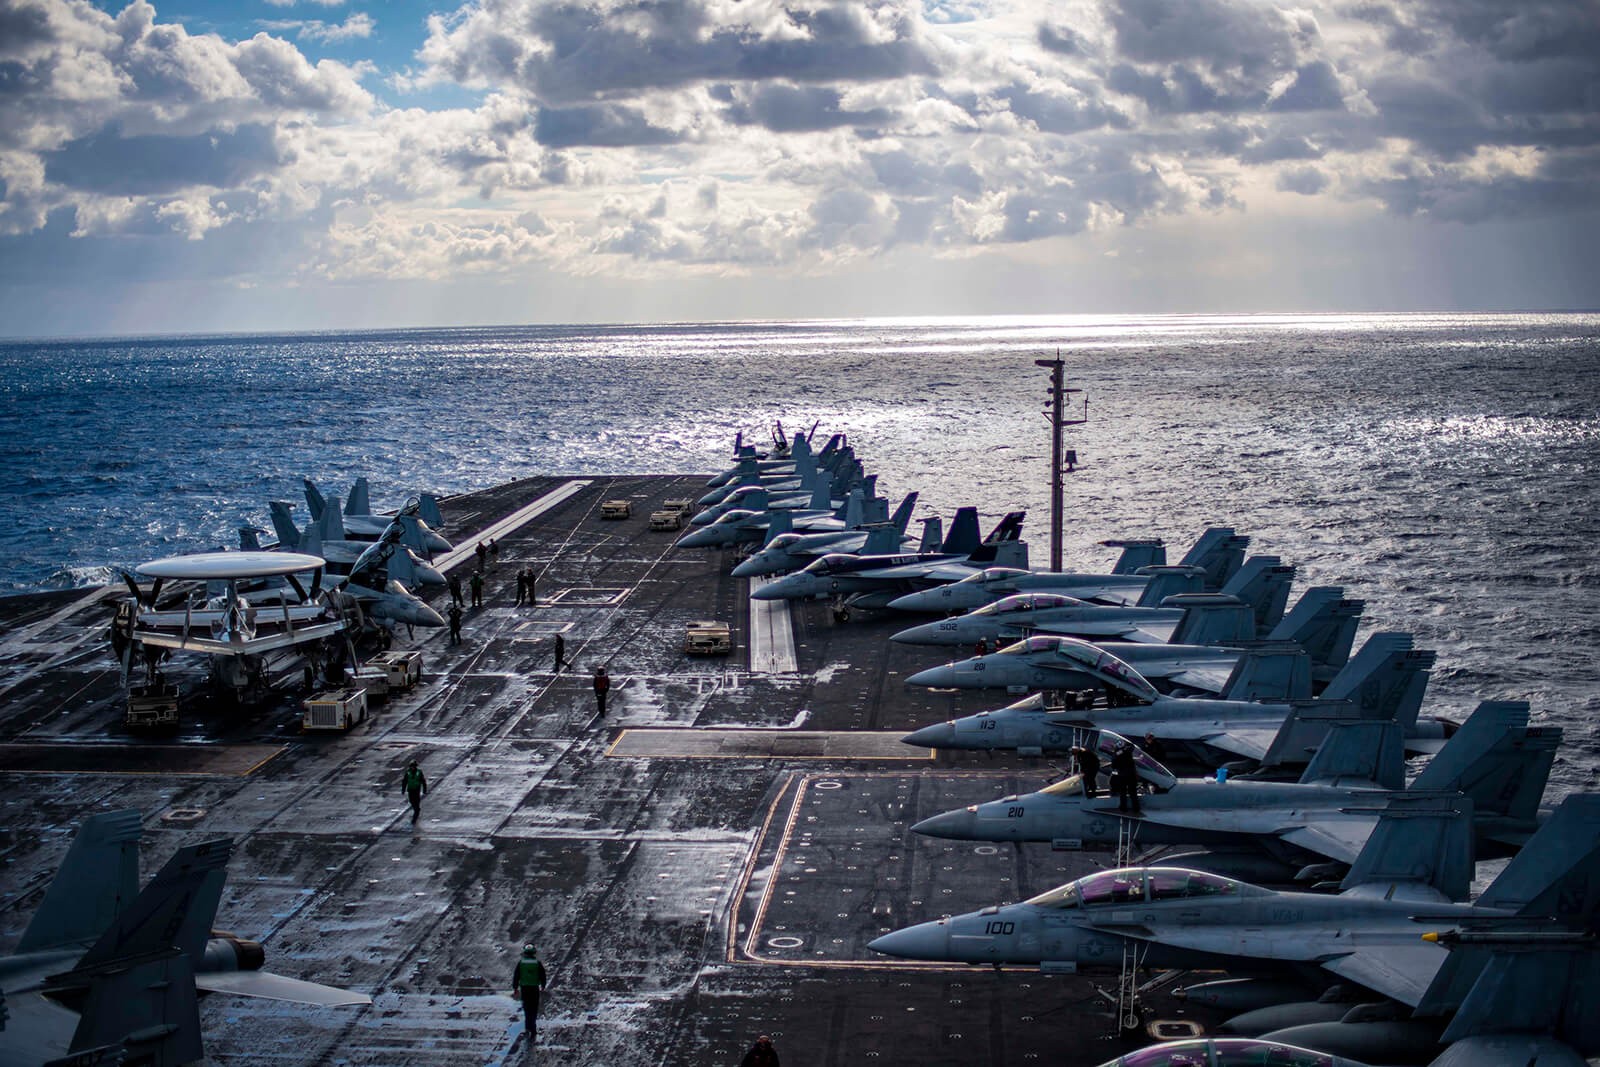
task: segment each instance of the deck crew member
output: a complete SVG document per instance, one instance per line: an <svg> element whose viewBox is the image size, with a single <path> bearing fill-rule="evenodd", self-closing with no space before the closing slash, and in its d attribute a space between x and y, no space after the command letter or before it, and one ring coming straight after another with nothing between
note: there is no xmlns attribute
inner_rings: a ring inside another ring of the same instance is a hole
<svg viewBox="0 0 1600 1067"><path fill-rule="evenodd" d="M524 604L527 598L527 573L526 569L520 569L516 575L516 595L514 603L517 607Z"/></svg>
<svg viewBox="0 0 1600 1067"><path fill-rule="evenodd" d="M535 1038L540 997L546 983L546 971L537 957L535 947L527 943L513 973L512 995L520 995L524 1011L525 1025L530 1045Z"/></svg>
<svg viewBox="0 0 1600 1067"><path fill-rule="evenodd" d="M414 825L419 820L421 800L427 793L427 785L425 777L416 759L412 759L408 764L403 774L403 791L409 801L412 811L411 821Z"/></svg>
<svg viewBox="0 0 1600 1067"><path fill-rule="evenodd" d="M463 595L462 588L459 576L452 574L448 579L448 586L453 605L460 606L463 602Z"/></svg>
<svg viewBox="0 0 1600 1067"><path fill-rule="evenodd" d="M1111 761L1114 790L1117 796L1119 811L1140 812L1139 779L1132 743L1123 743L1116 751Z"/></svg>
<svg viewBox="0 0 1600 1067"><path fill-rule="evenodd" d="M1094 744L1080 746L1075 746L1070 750L1077 763L1082 780L1083 791L1086 798L1095 798L1097 790L1097 780L1100 763Z"/></svg>
<svg viewBox="0 0 1600 1067"><path fill-rule="evenodd" d="M472 608L477 609L482 607L482 595L484 584L484 579L481 572L475 572L470 579Z"/></svg>
<svg viewBox="0 0 1600 1067"><path fill-rule="evenodd" d="M554 666L553 670L558 673L566 667L565 652L565 641L562 634L557 633L554 638Z"/></svg>
<svg viewBox="0 0 1600 1067"><path fill-rule="evenodd" d="M462 607L458 604L452 603L447 611L449 626L450 644L456 645L461 643Z"/></svg>
<svg viewBox="0 0 1600 1067"><path fill-rule="evenodd" d="M599 717L605 716L607 696L610 686L610 679L604 666L600 666L595 669L592 685L596 696Z"/></svg>
<svg viewBox="0 0 1600 1067"><path fill-rule="evenodd" d="M755 1043L746 1054L741 1062L741 1067L779 1067L779 1058L769 1036L763 1034L758 1037Z"/></svg>

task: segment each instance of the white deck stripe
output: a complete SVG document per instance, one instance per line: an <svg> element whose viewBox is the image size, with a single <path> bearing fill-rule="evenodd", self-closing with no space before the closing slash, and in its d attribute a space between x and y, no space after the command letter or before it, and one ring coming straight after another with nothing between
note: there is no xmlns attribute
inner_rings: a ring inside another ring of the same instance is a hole
<svg viewBox="0 0 1600 1067"><path fill-rule="evenodd" d="M749 666L751 674L772 674L795 673L798 669L788 600L764 601L751 598L749 602L749 631L750 635ZM752 593L774 579L767 577L757 577L749 580Z"/></svg>
<svg viewBox="0 0 1600 1067"><path fill-rule="evenodd" d="M536 517L553 508L593 484L593 480L574 480L566 483L498 521L469 538L464 539L463 543L449 552L436 557L433 561L433 567L443 572L470 558L474 558L477 544L490 539L498 539L522 526Z"/></svg>

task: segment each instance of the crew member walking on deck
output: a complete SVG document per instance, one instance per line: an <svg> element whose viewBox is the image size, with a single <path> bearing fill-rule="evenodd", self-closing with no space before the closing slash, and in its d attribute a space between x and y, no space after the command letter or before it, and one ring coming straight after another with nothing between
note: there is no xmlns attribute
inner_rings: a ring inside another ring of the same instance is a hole
<svg viewBox="0 0 1600 1067"><path fill-rule="evenodd" d="M1118 801L1119 811L1140 812L1139 781L1133 746L1125 742L1116 751L1112 759L1112 776Z"/></svg>
<svg viewBox="0 0 1600 1067"><path fill-rule="evenodd" d="M413 759L408 763L403 776L403 791L409 802L412 810L411 823L416 824L420 814L421 798L427 794L427 785L425 777L420 768L417 760Z"/></svg>
<svg viewBox="0 0 1600 1067"><path fill-rule="evenodd" d="M524 1010L525 1026L530 1046L536 1037L537 1018L541 995L546 983L546 971L537 957L535 947L531 944L526 944L514 971L511 993L515 996L520 996Z"/></svg>
<svg viewBox="0 0 1600 1067"><path fill-rule="evenodd" d="M484 584L484 579L481 572L475 572L471 577L470 582L472 605L474 609L482 608L482 595Z"/></svg>
<svg viewBox="0 0 1600 1067"><path fill-rule="evenodd" d="M450 644L457 645L461 643L462 607L457 603L452 603L447 611L450 637Z"/></svg>
<svg viewBox="0 0 1600 1067"><path fill-rule="evenodd" d="M499 547L497 541L491 538L487 544L489 562L498 565Z"/></svg>
<svg viewBox="0 0 1600 1067"><path fill-rule="evenodd" d="M565 652L565 641L562 634L556 633L554 639L554 664L553 671L558 673L566 667Z"/></svg>
<svg viewBox="0 0 1600 1067"><path fill-rule="evenodd" d="M516 577L516 595L514 603L517 607L525 603L527 595L527 573L525 568L517 572Z"/></svg>
<svg viewBox="0 0 1600 1067"><path fill-rule="evenodd" d="M483 542L479 542L474 551L477 559L477 569L480 574L486 567L488 552L488 546Z"/></svg>
<svg viewBox="0 0 1600 1067"><path fill-rule="evenodd" d="M600 666L595 669L593 680L593 687L596 697L599 717L604 717L606 710L607 693L610 687L610 679L604 666Z"/></svg>
<svg viewBox="0 0 1600 1067"><path fill-rule="evenodd" d="M448 585L449 591L453 604L458 607L463 604L463 593L460 579L458 575L452 573L448 579Z"/></svg>
<svg viewBox="0 0 1600 1067"><path fill-rule="evenodd" d="M527 605L531 607L537 605L536 582L536 575L533 568L530 566L525 569L527 586Z"/></svg>
<svg viewBox="0 0 1600 1067"><path fill-rule="evenodd" d="M746 1054L741 1062L741 1067L779 1067L779 1058L769 1036L763 1034L758 1037L755 1043Z"/></svg>

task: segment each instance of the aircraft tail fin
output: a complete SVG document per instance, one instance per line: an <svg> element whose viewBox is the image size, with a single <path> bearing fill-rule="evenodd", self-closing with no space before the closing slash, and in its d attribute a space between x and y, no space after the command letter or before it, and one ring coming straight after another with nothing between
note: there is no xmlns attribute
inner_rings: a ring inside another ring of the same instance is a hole
<svg viewBox="0 0 1600 1067"><path fill-rule="evenodd" d="M327 502L322 510L319 520L323 540L342 540L346 537L344 520L341 503L336 499Z"/></svg>
<svg viewBox="0 0 1600 1067"><path fill-rule="evenodd" d="M309 478L303 478L304 495L308 506L308 512L313 522L320 519L326 505L326 499L313 481Z"/></svg>
<svg viewBox="0 0 1600 1067"><path fill-rule="evenodd" d="M1374 830L1340 887L1341 892L1363 887L1388 885L1387 895L1400 885L1429 887L1447 899L1460 902L1468 898L1474 860L1471 800L1459 795L1405 793L1392 797Z"/></svg>
<svg viewBox="0 0 1600 1067"><path fill-rule="evenodd" d="M889 519L888 501L883 496L869 495L862 501L861 520L858 526L887 523Z"/></svg>
<svg viewBox="0 0 1600 1067"><path fill-rule="evenodd" d="M257 528L252 526L240 526L238 529L241 551L262 551L263 547L259 536L261 531Z"/></svg>
<svg viewBox="0 0 1600 1067"><path fill-rule="evenodd" d="M133 1063L164 1066L198 1062L204 1054L193 963L190 958L170 948L162 952L112 960L99 967L75 970L48 980L45 989L53 998L79 1006L80 1018L71 1038L68 1057L50 1061L45 1067L92 1064Z"/></svg>
<svg viewBox="0 0 1600 1067"><path fill-rule="evenodd" d="M826 479L819 479L811 488L811 495L807 507L813 510L824 511L833 510L832 495L832 484ZM757 511L768 506L764 502L756 507Z"/></svg>
<svg viewBox="0 0 1600 1067"><path fill-rule="evenodd" d="M419 510L418 517L431 528L438 529L443 527L444 521L440 505L440 498L434 493L421 493L419 501Z"/></svg>
<svg viewBox="0 0 1600 1067"><path fill-rule="evenodd" d="M934 553L939 551L943 541L943 528L942 517L936 515L922 520L923 532L918 551L924 553Z"/></svg>
<svg viewBox="0 0 1600 1067"><path fill-rule="evenodd" d="M1117 561L1112 568L1111 574L1137 574L1142 568L1166 565L1166 552L1164 542L1157 538L1149 539L1121 539L1102 542L1103 546L1120 548L1121 552Z"/></svg>
<svg viewBox="0 0 1600 1067"><path fill-rule="evenodd" d="M293 521L291 504L280 501L270 501L269 512L274 531L277 537L280 548L284 550L292 550L301 543L301 532Z"/></svg>
<svg viewBox="0 0 1600 1067"><path fill-rule="evenodd" d="M859 487L851 490L842 506L842 520L847 529L858 529L864 523L864 497L862 491Z"/></svg>
<svg viewBox="0 0 1600 1067"><path fill-rule="evenodd" d="M301 535L298 548L300 552L318 556L322 555L322 538L319 524L310 524Z"/></svg>
<svg viewBox="0 0 1600 1067"><path fill-rule="evenodd" d="M1288 643L1251 647L1236 661L1222 692L1222 699L1240 701L1266 700L1277 701L1309 699L1312 695L1310 659L1302 648Z"/></svg>
<svg viewBox="0 0 1600 1067"><path fill-rule="evenodd" d="M867 536L859 555L892 555L901 551L901 533L890 523L880 523L867 526Z"/></svg>
<svg viewBox="0 0 1600 1067"><path fill-rule="evenodd" d="M1600 917L1600 794L1570 794L1517 854L1476 902L1483 907L1509 909L1521 916L1551 918L1593 928Z"/></svg>
<svg viewBox="0 0 1600 1067"><path fill-rule="evenodd" d="M1415 724L1437 654L1430 650L1413 650L1411 634L1379 631L1371 635L1358 653L1349 660L1321 694L1324 701L1349 701L1358 711L1358 717L1397 721L1407 729Z"/></svg>
<svg viewBox="0 0 1600 1067"><path fill-rule="evenodd" d="M1529 824L1537 820L1539 804L1563 734L1559 728L1528 728L1529 704L1521 701L1483 701L1415 779L1413 788L1432 791L1461 791L1472 798L1477 813L1503 816Z"/></svg>
<svg viewBox="0 0 1600 1067"><path fill-rule="evenodd" d="M1007 513L984 540L984 544L997 544L1020 540L1022 533L1023 523L1026 515L1026 511L1013 511Z"/></svg>
<svg viewBox="0 0 1600 1067"><path fill-rule="evenodd" d="M997 542L980 545L969 557L970 563L987 567L1002 567L1023 570L1029 570L1028 546L1024 540L1004 540Z"/></svg>
<svg viewBox="0 0 1600 1067"><path fill-rule="evenodd" d="M1291 585L1296 572L1295 566L1282 564L1276 556L1259 556L1248 559L1240 570L1221 591L1221 595L1232 595L1251 606L1255 617L1255 637L1264 638L1283 618Z"/></svg>
<svg viewBox="0 0 1600 1067"><path fill-rule="evenodd" d="M1211 527L1206 529L1180 561L1183 565L1201 566L1206 572L1205 591L1220 591L1234 576L1243 565L1250 540L1248 536L1237 535L1233 528Z"/></svg>
<svg viewBox="0 0 1600 1067"><path fill-rule="evenodd" d="M816 458L807 448L793 451L792 456L795 467L795 474L799 481L802 489L812 490L818 481L828 481L819 476L819 469L817 465Z"/></svg>
<svg viewBox="0 0 1600 1067"><path fill-rule="evenodd" d="M904 537L919 496L917 492L913 491L907 494L888 521L892 524L898 537Z"/></svg>
<svg viewBox="0 0 1600 1067"><path fill-rule="evenodd" d="M1364 606L1364 601L1343 598L1343 589L1336 587L1312 587L1267 635L1267 640L1289 640L1301 645L1311 657L1314 680L1326 683L1347 663Z"/></svg>
<svg viewBox="0 0 1600 1067"><path fill-rule="evenodd" d="M137 897L141 816L137 810L130 809L92 815L83 822L15 951L25 953L94 942Z"/></svg>
<svg viewBox="0 0 1600 1067"><path fill-rule="evenodd" d="M191 959L200 960L214 923L233 846L232 839L223 838L181 848L163 867L79 961L79 968L101 965L119 958L176 948Z"/></svg>
<svg viewBox="0 0 1600 1067"><path fill-rule="evenodd" d="M368 479L363 475L354 480L346 498L345 509L345 514L366 516L372 514L371 510Z"/></svg>
<svg viewBox="0 0 1600 1067"><path fill-rule="evenodd" d="M1228 645L1251 641L1256 636L1254 611L1251 607L1234 597L1221 594L1202 593L1178 595L1166 598L1163 606L1184 610L1168 641L1172 645Z"/></svg>
<svg viewBox="0 0 1600 1067"><path fill-rule="evenodd" d="M781 509L771 513L763 545L768 544L777 537L793 531L793 520L789 511Z"/></svg>
<svg viewBox="0 0 1600 1067"><path fill-rule="evenodd" d="M1312 757L1300 779L1303 784L1340 781L1372 782L1382 789L1399 790L1405 786L1404 730L1398 723L1364 720L1329 722L1326 736Z"/></svg>
<svg viewBox="0 0 1600 1067"><path fill-rule="evenodd" d="M1585 947L1545 947L1535 944L1522 947L1507 946L1498 951L1455 947L1416 1012L1436 1006L1430 999L1438 986L1447 984L1458 967L1474 980L1463 999L1431 1014L1454 1013L1439 1042L1448 1045L1494 1035L1545 1035L1566 1045L1565 1056L1518 1057L1518 1063L1582 1063L1584 1058L1571 1050L1600 1048L1600 1019L1594 1011L1593 990L1600 985L1600 953ZM1497 1049L1489 1059L1471 1062L1507 1062Z"/></svg>
<svg viewBox="0 0 1600 1067"><path fill-rule="evenodd" d="M977 511L976 507L962 507L957 510L949 531L937 550L943 552L969 554L975 550L981 542Z"/></svg>
<svg viewBox="0 0 1600 1067"><path fill-rule="evenodd" d="M1201 583L1205 580L1205 572L1198 567L1172 566L1141 567L1139 573L1149 576L1149 580L1139 594L1139 599L1133 603L1135 607L1148 608L1160 607L1163 600L1170 596L1181 596L1186 593L1202 593Z"/></svg>
<svg viewBox="0 0 1600 1067"><path fill-rule="evenodd" d="M395 521L400 525L401 532L399 540L401 544L425 556L429 551L418 517L413 515L399 515Z"/></svg>

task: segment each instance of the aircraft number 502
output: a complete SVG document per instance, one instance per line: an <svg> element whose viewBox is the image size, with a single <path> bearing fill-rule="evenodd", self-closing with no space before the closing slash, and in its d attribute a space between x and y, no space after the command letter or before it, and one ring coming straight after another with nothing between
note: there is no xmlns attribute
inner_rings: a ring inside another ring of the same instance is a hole
<svg viewBox="0 0 1600 1067"><path fill-rule="evenodd" d="M1011 921L991 921L986 924L985 933L991 935L1010 935L1014 933L1015 923Z"/></svg>

